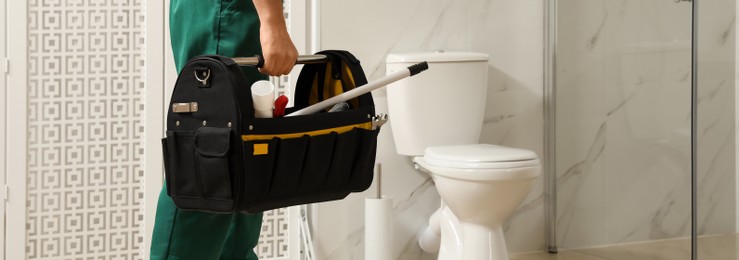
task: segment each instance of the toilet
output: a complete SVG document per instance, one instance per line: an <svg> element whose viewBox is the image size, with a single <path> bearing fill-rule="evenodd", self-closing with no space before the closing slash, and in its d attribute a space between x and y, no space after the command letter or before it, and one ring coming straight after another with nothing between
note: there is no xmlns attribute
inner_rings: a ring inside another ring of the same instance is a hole
<svg viewBox="0 0 739 260"><path fill-rule="evenodd" d="M441 197L441 206L429 219L429 224L418 243L425 252L438 253L438 260L456 260L509 259L502 228L504 221L514 213L530 190L535 179L539 176L541 167L538 157L533 151L490 144L478 144L484 116L487 85L488 54L455 52L436 52L428 53L390 54L386 60L388 74L422 61L429 62L429 71L397 82L387 87L388 111L397 153L412 157L417 169L430 174Z"/></svg>

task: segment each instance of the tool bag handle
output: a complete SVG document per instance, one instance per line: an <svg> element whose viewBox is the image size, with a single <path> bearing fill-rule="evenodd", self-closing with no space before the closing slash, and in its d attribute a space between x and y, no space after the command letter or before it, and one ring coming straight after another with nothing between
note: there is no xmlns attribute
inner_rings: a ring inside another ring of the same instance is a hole
<svg viewBox="0 0 739 260"><path fill-rule="evenodd" d="M264 59L261 55L257 55L253 57L236 57L231 59L235 62L240 66L254 66L258 68L262 67L264 63ZM328 56L320 54L315 54L313 55L301 55L297 57L296 64L307 64L326 63L328 60Z"/></svg>

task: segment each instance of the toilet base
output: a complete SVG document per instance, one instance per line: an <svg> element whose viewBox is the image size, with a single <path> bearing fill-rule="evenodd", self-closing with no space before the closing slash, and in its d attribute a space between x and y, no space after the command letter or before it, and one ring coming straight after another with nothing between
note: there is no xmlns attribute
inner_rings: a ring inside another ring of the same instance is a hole
<svg viewBox="0 0 739 260"><path fill-rule="evenodd" d="M472 223L462 223L458 219L448 207L443 206L433 214L426 233L423 235L428 235L434 232L427 232L436 229L440 229L440 241L435 245L438 245L438 260L509 260L506 243L504 237L502 225L491 227L484 226ZM434 235L424 238L423 236L418 242L425 242L426 247L424 251L431 253L435 251L433 247L427 246L434 243L428 243Z"/></svg>
<svg viewBox="0 0 739 260"><path fill-rule="evenodd" d="M416 157L414 161L419 169L429 172L433 178L442 201L441 209L433 214L428 228L423 234L419 242L423 250L427 252L433 252L440 238L438 254L438 260L509 260L502 224L505 220L511 216L520 205L528 193L541 168L537 159L528 160L524 162L515 162L527 164L514 167L494 167L474 169L439 166L425 162L428 158L424 157ZM454 151L448 152L453 155ZM451 148L462 149L458 147Z"/></svg>
<svg viewBox="0 0 739 260"><path fill-rule="evenodd" d="M503 234L502 226L491 228L469 223L461 223L463 236L462 242L461 259L495 260L509 260L508 255L507 248Z"/></svg>

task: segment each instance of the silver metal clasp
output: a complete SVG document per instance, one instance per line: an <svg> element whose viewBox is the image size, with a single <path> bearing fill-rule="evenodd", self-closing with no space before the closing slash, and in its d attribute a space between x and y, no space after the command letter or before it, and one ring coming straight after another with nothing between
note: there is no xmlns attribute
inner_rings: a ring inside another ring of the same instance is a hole
<svg viewBox="0 0 739 260"><path fill-rule="evenodd" d="M172 106L172 111L175 113L190 113L197 112L198 110L198 103L196 102L191 102L187 103L173 103Z"/></svg>
<svg viewBox="0 0 739 260"><path fill-rule="evenodd" d="M200 87L207 87L208 85L208 81L210 77L211 73L210 69L196 69L194 72L195 78L203 85Z"/></svg>

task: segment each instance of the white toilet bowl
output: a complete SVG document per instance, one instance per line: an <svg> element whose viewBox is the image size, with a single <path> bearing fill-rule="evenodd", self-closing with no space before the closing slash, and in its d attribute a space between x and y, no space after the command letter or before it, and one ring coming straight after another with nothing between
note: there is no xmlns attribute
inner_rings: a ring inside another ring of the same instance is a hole
<svg viewBox="0 0 739 260"><path fill-rule="evenodd" d="M441 239L438 260L456 260L509 259L502 228L503 222L512 215L529 192L534 180L538 177L541 167L536 154L531 151L487 144L468 145L431 147L427 148L424 156L414 158L414 162L418 164L420 168L429 172L433 178L443 202L441 207L434 215L439 221L431 221L432 230L440 230Z"/></svg>
<svg viewBox="0 0 739 260"><path fill-rule="evenodd" d="M386 70L390 73L403 69L418 62L425 61L429 64L429 72L387 86L389 112L396 153L413 157L419 167L431 173L442 200L442 207L431 217L428 228L419 240L419 245L423 250L431 253L438 252L440 260L471 260L508 259L502 228L503 221L510 217L528 193L533 181L539 174L540 164L535 153L525 150L493 145L477 144L483 126L488 84L488 55L483 53L448 52L392 54L386 58Z"/></svg>

